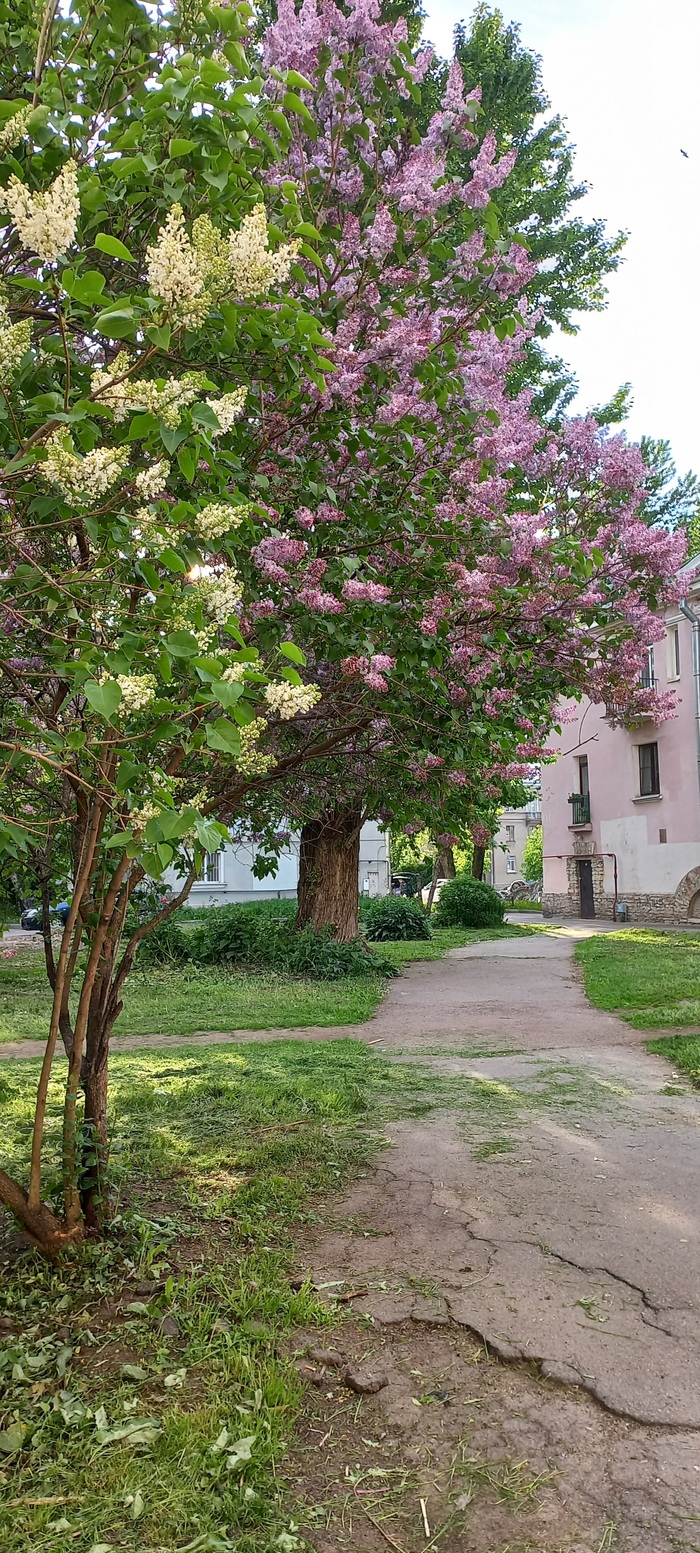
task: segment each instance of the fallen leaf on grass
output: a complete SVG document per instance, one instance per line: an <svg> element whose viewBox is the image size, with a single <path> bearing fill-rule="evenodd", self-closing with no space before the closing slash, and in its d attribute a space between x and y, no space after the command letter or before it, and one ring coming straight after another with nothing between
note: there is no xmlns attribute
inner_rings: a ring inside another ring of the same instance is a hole
<svg viewBox="0 0 700 1553"><path fill-rule="evenodd" d="M161 1432L161 1426L159 1420L151 1417L130 1419L112 1427L97 1427L97 1439L100 1446L105 1446L122 1440L131 1445L152 1443Z"/></svg>
<svg viewBox="0 0 700 1553"><path fill-rule="evenodd" d="M253 1446L257 1437L255 1434L251 1436L244 1437L235 1442L230 1449L227 1459L227 1470L232 1471L240 1462L245 1462L251 1459L252 1451Z"/></svg>

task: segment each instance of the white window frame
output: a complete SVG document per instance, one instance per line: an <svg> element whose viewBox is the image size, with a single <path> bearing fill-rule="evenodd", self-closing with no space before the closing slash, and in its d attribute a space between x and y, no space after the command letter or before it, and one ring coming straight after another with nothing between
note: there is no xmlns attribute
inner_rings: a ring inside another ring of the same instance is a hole
<svg viewBox="0 0 700 1553"><path fill-rule="evenodd" d="M508 824L505 826L506 834L506 842L515 842L515 824Z"/></svg>
<svg viewBox="0 0 700 1553"><path fill-rule="evenodd" d="M680 625L674 625L667 628L667 682L674 682L679 680L681 676Z"/></svg>
<svg viewBox="0 0 700 1553"><path fill-rule="evenodd" d="M223 850L220 849L214 853L205 853L199 878L197 882L200 887L207 887L222 888L226 886L223 875Z"/></svg>
<svg viewBox="0 0 700 1553"><path fill-rule="evenodd" d="M509 874L515 874L517 871L517 859L513 856L508 856L506 860L506 872Z"/></svg>

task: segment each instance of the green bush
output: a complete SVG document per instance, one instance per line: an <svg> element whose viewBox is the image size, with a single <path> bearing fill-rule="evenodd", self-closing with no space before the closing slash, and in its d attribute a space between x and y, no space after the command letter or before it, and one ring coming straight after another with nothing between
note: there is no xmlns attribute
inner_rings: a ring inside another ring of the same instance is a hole
<svg viewBox="0 0 700 1553"><path fill-rule="evenodd" d="M329 932L317 933L309 926L297 931L290 909L279 912L276 907L290 908L291 902L267 902L213 907L188 936L192 959L198 964L258 968L329 981L355 975L395 974L395 966L368 951L360 937L349 943L339 943Z"/></svg>
<svg viewBox="0 0 700 1553"><path fill-rule="evenodd" d="M149 966L161 966L169 964L183 964L191 958L189 936L183 932L173 918L169 918L155 928L142 940L137 949L136 965L139 970Z"/></svg>
<svg viewBox="0 0 700 1553"><path fill-rule="evenodd" d="M504 902L493 888L467 874L460 874L453 880L442 886L439 899L434 911L434 921L437 926L475 928L496 926L502 923L504 914Z"/></svg>
<svg viewBox="0 0 700 1553"><path fill-rule="evenodd" d="M368 940L378 942L427 940L432 936L427 917L416 900L410 898L391 895L373 899L364 915L365 934Z"/></svg>

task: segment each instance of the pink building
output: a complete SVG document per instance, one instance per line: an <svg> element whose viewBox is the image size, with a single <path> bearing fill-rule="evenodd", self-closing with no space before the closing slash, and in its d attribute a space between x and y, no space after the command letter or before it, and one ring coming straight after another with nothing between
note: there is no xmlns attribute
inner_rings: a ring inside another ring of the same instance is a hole
<svg viewBox="0 0 700 1553"><path fill-rule="evenodd" d="M642 720L627 728L610 726L605 706L573 702L574 718L551 743L562 751L555 764L542 769L542 807L544 846L543 914L612 918L626 905L629 921L683 922L700 918L700 578L690 580L698 565L697 557L680 574L688 576L687 597L666 614L666 638L649 651L648 677L660 691L674 690L680 700L676 716L656 728L651 720Z"/></svg>

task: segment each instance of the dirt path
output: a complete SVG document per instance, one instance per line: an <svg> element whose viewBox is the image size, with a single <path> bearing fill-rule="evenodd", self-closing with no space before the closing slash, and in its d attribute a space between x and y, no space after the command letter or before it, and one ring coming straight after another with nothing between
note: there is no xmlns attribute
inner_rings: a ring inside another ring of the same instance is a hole
<svg viewBox="0 0 700 1553"><path fill-rule="evenodd" d="M333 1224L308 1239L304 1265L319 1286L369 1291L351 1303L361 1325L347 1338L389 1377L389 1385L363 1407L363 1421L353 1432L349 1411L341 1407L326 1448L325 1479L311 1437L301 1476L338 1495L344 1481L336 1453L367 1463L417 1474L411 1517L404 1526L400 1508L385 1527L405 1552L430 1545L416 1520L420 1482L431 1528L454 1502L462 1458L475 1462L463 1506L437 1543L447 1553L503 1553L527 1548L585 1553L669 1553L700 1546L700 1096L686 1092L663 1061L647 1055L639 1033L587 1005L571 959L571 937L497 941L451 952L445 960L418 967L394 990L367 1030L387 1049L427 1068L426 1086L443 1097L439 1112L389 1129L390 1148L336 1207ZM316 1534L311 1544L323 1553L350 1546L377 1550L388 1541L358 1507L350 1539L337 1517L330 1540ZM497 1487L510 1460L517 1481L542 1479L529 1497ZM328 1402L317 1402L318 1430L330 1417Z"/></svg>

